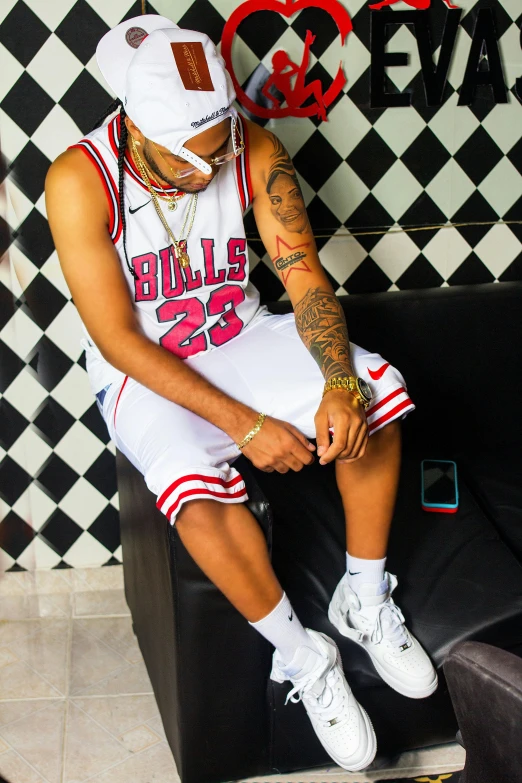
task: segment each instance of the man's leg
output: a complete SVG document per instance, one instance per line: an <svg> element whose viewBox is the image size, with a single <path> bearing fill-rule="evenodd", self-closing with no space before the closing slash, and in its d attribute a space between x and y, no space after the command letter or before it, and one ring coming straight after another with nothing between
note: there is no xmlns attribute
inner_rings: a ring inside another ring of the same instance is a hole
<svg viewBox="0 0 522 783"><path fill-rule="evenodd" d="M346 522L347 536L347 551L354 557L368 559L383 559L386 555L390 528L396 499L401 459L401 422L397 419L370 436L364 456L352 463L343 463L335 462L336 480L342 499Z"/></svg>
<svg viewBox="0 0 522 783"><path fill-rule="evenodd" d="M225 504L215 500L195 499L185 504L177 515L176 524L180 537L187 550L205 574L252 625L259 632L277 648L284 659L290 661L300 646L317 649L297 617L272 568L265 539L258 522L244 503Z"/></svg>
<svg viewBox="0 0 522 783"><path fill-rule="evenodd" d="M385 563L390 529L396 500L401 460L401 440L400 419L396 419L371 436L364 456L352 463L336 463L336 477L345 512L347 533L347 572L337 586L329 606L329 618L341 633L362 645L370 655L379 674L396 691L412 698L425 698L437 688L437 674L425 651L405 626L403 615L390 596L397 583L396 577L385 573Z"/></svg>
<svg viewBox="0 0 522 783"><path fill-rule="evenodd" d="M180 537L190 554L203 571L256 629L276 647L270 678L279 683L290 680L294 686L287 696L298 692L320 741L335 762L350 771L358 771L369 765L376 754L376 736L368 716L356 700L345 679L338 650L330 638L312 630L305 630L297 618L272 569L264 536L255 518L243 503L230 504L198 499L185 504L177 516L176 523Z"/></svg>
<svg viewBox="0 0 522 783"><path fill-rule="evenodd" d="M255 622L267 615L282 598L283 591L270 563L266 542L262 531L255 518L244 503L227 504L212 500L196 499L184 504L177 516L175 524L183 544L201 569L248 621Z"/></svg>

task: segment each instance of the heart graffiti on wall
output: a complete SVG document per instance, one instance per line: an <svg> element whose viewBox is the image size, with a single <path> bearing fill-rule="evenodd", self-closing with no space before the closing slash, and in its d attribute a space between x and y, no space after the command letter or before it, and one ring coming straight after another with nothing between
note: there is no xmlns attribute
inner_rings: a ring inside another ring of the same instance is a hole
<svg viewBox="0 0 522 783"><path fill-rule="evenodd" d="M221 51L233 81L239 103L248 111L261 118L304 117L316 116L323 121L327 121L327 110L350 81L350 74L344 72L341 62L329 85L325 86L319 79L308 79L311 48L321 30L307 30L300 61L296 63L284 49L278 49L271 54L270 71L260 63L260 83L248 91L240 83L234 70L233 45L239 26L249 17L261 11L277 13L288 19L308 8L320 9L330 16L337 26L341 47L349 46L348 36L353 26L349 13L339 0L246 0L233 11L223 29ZM409 106L412 102L412 95L409 91L389 93L386 87L387 68L406 66L410 60L407 52L386 52L389 29L407 25L415 37L420 61L426 106L440 106L444 100L444 91L450 66L455 49L462 10L450 0L443 0L448 8L440 40L433 42L430 21L430 0L405 0L414 10L399 11L381 10L399 0L382 0L378 3L369 5L371 66L369 105L373 108ZM507 103L508 99L495 22L495 7L480 7L475 16L473 35L459 97L458 106L472 105L478 85L489 85L492 103ZM441 51L435 64L432 54L438 47ZM519 78L517 88L522 84Z"/></svg>

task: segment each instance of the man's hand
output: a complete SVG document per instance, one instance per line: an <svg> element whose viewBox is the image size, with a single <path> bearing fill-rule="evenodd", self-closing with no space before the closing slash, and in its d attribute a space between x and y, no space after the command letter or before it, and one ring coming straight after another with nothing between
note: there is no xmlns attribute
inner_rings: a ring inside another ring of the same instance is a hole
<svg viewBox="0 0 522 783"><path fill-rule="evenodd" d="M335 459L341 462L352 462L364 456L368 439L368 428L364 408L350 392L341 390L332 390L325 394L315 417L317 444L317 453L320 458L320 464L326 464ZM334 436L331 445L329 430L331 426L334 430Z"/></svg>
<svg viewBox="0 0 522 783"><path fill-rule="evenodd" d="M289 423L272 417L267 416L258 432L242 450L245 455L257 468L267 472L277 471L284 474L289 470L300 471L304 465L310 465L314 460L312 452L315 448L299 430Z"/></svg>

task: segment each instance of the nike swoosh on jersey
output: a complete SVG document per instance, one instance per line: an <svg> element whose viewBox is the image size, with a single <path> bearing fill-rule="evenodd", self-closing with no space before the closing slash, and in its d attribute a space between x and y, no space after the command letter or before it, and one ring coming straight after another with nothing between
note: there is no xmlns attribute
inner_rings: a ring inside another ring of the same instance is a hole
<svg viewBox="0 0 522 783"><path fill-rule="evenodd" d="M381 379L386 369L391 365L388 363L383 364L378 370L374 371L373 371L368 368L367 368L370 376L372 379L376 381Z"/></svg>
<svg viewBox="0 0 522 783"><path fill-rule="evenodd" d="M150 203L150 198L149 201L148 201L134 209L129 206L129 212L130 214L134 214L136 212L141 209L149 203Z"/></svg>

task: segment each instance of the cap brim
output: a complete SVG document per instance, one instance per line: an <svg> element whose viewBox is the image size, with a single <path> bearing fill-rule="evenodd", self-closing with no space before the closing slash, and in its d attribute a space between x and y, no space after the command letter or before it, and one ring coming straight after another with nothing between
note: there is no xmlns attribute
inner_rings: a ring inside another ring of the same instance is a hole
<svg viewBox="0 0 522 783"><path fill-rule="evenodd" d="M158 29L179 28L177 24L165 17L154 14L146 14L125 21L110 30L99 41L96 51L96 59L100 70L111 91L124 103L125 97L126 72L142 40L150 33Z"/></svg>

